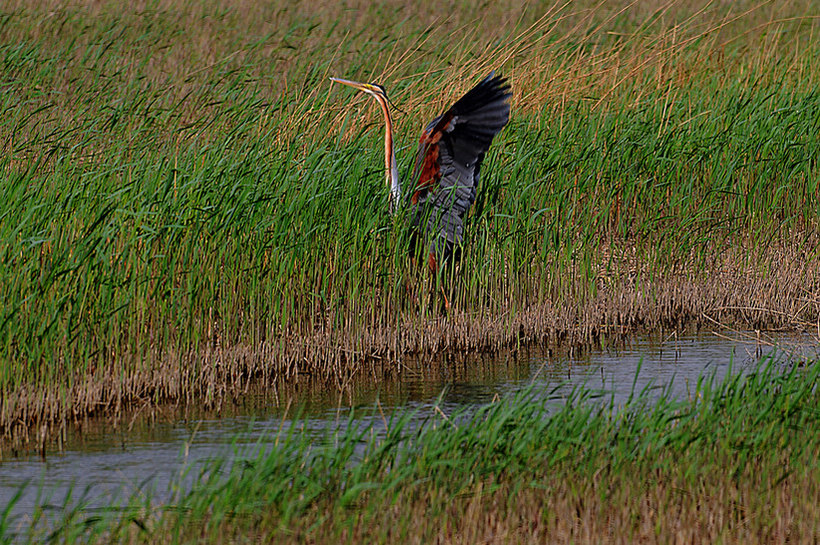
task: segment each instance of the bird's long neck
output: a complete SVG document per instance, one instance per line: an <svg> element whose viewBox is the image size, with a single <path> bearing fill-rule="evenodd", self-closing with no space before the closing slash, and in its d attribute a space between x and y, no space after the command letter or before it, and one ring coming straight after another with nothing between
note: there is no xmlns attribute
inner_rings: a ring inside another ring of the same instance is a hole
<svg viewBox="0 0 820 545"><path fill-rule="evenodd" d="M386 180L390 188L390 206L391 212L396 212L401 199L401 188L399 179L395 154L393 138L392 121L386 100L380 97L378 101L383 111L385 118L385 162Z"/></svg>

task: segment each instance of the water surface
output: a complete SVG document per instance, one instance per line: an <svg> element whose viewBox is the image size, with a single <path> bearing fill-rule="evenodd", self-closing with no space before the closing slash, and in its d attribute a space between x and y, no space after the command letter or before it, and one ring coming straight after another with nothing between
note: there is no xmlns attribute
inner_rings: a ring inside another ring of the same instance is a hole
<svg viewBox="0 0 820 545"><path fill-rule="evenodd" d="M760 358L771 354L785 362L792 358L817 358L818 342L806 336L703 332L683 335L677 333L637 337L586 350L545 351L535 350L513 355L450 357L432 362L408 362L398 379L378 383L365 377L345 392L321 385L305 386L287 392L271 388L252 390L218 413L190 408L163 407L146 417L138 412L116 422L103 419L87 423L81 433L69 432L61 450L49 452L44 459L38 455L26 455L0 461L0 511L22 487L22 495L12 512L18 525L24 526L36 505L58 514L66 504L74 506L80 497L99 507L121 502L142 491L160 500L169 497L172 486L191 486L199 464L215 457L253 455L261 448L271 448L279 431L295 421L309 433L345 425L353 411L355 425L380 433L393 410L414 411L414 422L486 403L531 385L535 394L561 404L575 387L582 385L596 392L591 402L611 402L615 408L624 404L632 393L645 390L654 396L666 388L674 397L685 400L693 394L699 377L714 373L719 379L731 370L742 373L756 366Z"/></svg>

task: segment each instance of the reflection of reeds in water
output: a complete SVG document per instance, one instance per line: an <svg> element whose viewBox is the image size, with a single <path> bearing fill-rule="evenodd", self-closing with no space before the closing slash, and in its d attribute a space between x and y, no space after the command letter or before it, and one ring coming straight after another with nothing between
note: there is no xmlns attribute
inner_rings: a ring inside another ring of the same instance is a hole
<svg viewBox="0 0 820 545"><path fill-rule="evenodd" d="M705 377L694 388L691 401L676 401L666 393L656 399L639 392L619 408L584 402L588 390L578 389L565 403L548 411L549 402L524 391L462 414L435 413L420 428L410 412L391 417L383 434L351 424L320 432L298 423L270 432L272 436L250 455L236 453L212 460L206 469L192 476L197 484L189 489L181 486L169 506L162 506L139 490L121 510L114 508L104 516L78 516L78 510L57 511L54 535L76 536L77 541L132 542L221 542L227 539L283 543L367 542L454 543L653 542L810 543L817 534L820 489L818 413L820 366L787 369L765 361L755 371L718 381ZM11 528L0 522L0 538Z"/></svg>
<svg viewBox="0 0 820 545"><path fill-rule="evenodd" d="M5 174L0 229L3 268L0 286L0 428L5 436L67 424L86 415L165 401L216 404L243 390L249 382L320 380L338 389L355 376L398 368L403 356L502 349L530 342L586 342L606 333L706 319L795 326L816 322L818 105L813 20L791 2L727 11L717 5L695 10L683 1L651 7L643 2L621 10L577 3L535 14L520 5L455 13L445 21L430 20L427 2L404 9L274 8L236 0L232 9L168 0L147 11L126 10L117 2L88 5L20 2L3 22L4 49L0 166ZM386 218L379 151L381 134L372 105L333 91L325 77L334 74L381 81L409 115L397 115L400 142L414 142L422 124L492 67L502 68L515 89L513 119L488 156L479 197L469 220L465 259L446 281L456 311L440 317L432 281L408 265L403 224ZM407 304L406 279L417 285L421 306Z"/></svg>

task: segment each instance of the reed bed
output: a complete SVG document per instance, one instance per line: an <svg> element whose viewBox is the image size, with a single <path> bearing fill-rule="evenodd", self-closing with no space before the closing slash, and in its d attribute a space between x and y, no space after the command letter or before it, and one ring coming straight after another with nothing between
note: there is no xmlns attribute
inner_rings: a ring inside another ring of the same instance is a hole
<svg viewBox="0 0 820 545"><path fill-rule="evenodd" d="M327 543L350 542L393 543L542 543L546 542L615 543L721 542L726 543L812 543L820 532L817 412L820 365L782 364L770 359L748 374L730 374L720 382L706 375L698 381L689 400L674 399L668 391L654 398L648 390L636 391L624 406L589 399L593 391L582 386L561 403L528 389L488 405L448 415L441 412L418 427L410 424L413 413L393 414L382 434L343 422L338 430L308 431L296 420L265 441L257 454L217 459L200 473L192 490L179 490L170 505L157 505L141 493L109 511L88 512L73 504L59 520L46 521L43 513L33 512L30 527L0 517L0 535L24 540L46 537L63 542L228 542Z"/></svg>
<svg viewBox="0 0 820 545"><path fill-rule="evenodd" d="M0 203L0 435L26 442L90 414L163 401L216 403L251 380L320 378L339 385L374 368L393 369L404 354L496 349L531 342L586 342L602 334L710 319L760 326L818 327L818 171L820 115L816 39L818 20L811 2L742 2L727 6L684 2L530 4L511 1L476 10L467 5L443 16L431 2L350 5L177 0L84 2L7 2L0 12L0 128L4 197ZM489 154L460 265L438 280L410 267L404 223L388 217L380 163L381 125L372 104L330 86L327 75L383 82L405 114L397 114L402 170L407 171L420 127L491 68L500 68L513 85L513 117ZM456 309L441 316L434 283L444 281ZM421 294L419 306L408 304L407 281Z"/></svg>

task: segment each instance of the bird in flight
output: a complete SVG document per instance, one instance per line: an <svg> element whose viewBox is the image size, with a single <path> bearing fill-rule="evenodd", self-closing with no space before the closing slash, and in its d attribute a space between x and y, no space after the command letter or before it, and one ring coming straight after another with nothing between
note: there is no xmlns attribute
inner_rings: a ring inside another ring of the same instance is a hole
<svg viewBox="0 0 820 545"><path fill-rule="evenodd" d="M424 244L428 266L434 274L452 261L458 259L462 242L465 215L474 202L483 159L494 138L508 122L510 113L510 87L506 79L492 72L451 106L427 125L421 135L414 168L408 182L411 191L405 196L399 179L395 151L392 120L386 90L376 83L363 83L332 77L332 81L352 87L373 97L381 107L385 120L385 177L390 190L390 212L395 213L405 207L409 207L411 224L410 243L411 257L422 255L420 244ZM445 306L449 309L449 303L445 297Z"/></svg>

